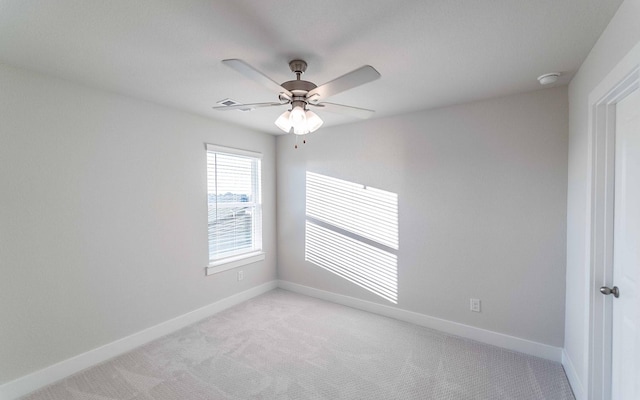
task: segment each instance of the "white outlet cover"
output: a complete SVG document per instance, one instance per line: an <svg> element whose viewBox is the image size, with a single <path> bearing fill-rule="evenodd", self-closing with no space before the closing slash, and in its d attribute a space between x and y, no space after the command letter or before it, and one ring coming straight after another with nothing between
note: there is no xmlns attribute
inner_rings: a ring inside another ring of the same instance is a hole
<svg viewBox="0 0 640 400"><path fill-rule="evenodd" d="M470 299L470 310L474 312L481 312L481 303L480 299L472 299L474 298Z"/></svg>

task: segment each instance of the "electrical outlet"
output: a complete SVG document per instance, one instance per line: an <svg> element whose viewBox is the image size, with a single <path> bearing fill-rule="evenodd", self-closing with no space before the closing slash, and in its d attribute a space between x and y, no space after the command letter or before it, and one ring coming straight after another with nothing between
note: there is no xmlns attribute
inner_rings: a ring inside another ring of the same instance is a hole
<svg viewBox="0 0 640 400"><path fill-rule="evenodd" d="M476 312L480 313L481 311L481 303L480 299L475 299L471 298L470 301L470 309L472 312Z"/></svg>
<svg viewBox="0 0 640 400"><path fill-rule="evenodd" d="M244 278L244 271L241 270L237 272L237 279L238 281L242 281Z"/></svg>

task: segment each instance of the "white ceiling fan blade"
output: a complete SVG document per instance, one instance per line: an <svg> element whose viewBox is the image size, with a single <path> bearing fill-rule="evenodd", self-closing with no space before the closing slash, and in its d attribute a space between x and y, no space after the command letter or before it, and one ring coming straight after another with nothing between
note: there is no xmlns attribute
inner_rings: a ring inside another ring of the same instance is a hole
<svg viewBox="0 0 640 400"><path fill-rule="evenodd" d="M347 90L375 80L381 77L380 73L371 66L366 65L357 69L324 84L312 90L308 93L307 98L318 94L322 100L331 96Z"/></svg>
<svg viewBox="0 0 640 400"><path fill-rule="evenodd" d="M319 104L308 104L316 107L320 107L327 111L337 113L343 114L363 119L367 119L374 115L375 111L373 110L343 105L332 103L328 103L324 102Z"/></svg>
<svg viewBox="0 0 640 400"><path fill-rule="evenodd" d="M221 111L240 110L245 110L243 111L251 110L257 108L269 107L276 106L288 105L288 103L255 103L251 104L240 104L228 106L211 107L215 110Z"/></svg>
<svg viewBox="0 0 640 400"><path fill-rule="evenodd" d="M222 63L249 78L259 83L277 93L284 93L291 97L292 93L273 80L244 61L239 59L224 59Z"/></svg>

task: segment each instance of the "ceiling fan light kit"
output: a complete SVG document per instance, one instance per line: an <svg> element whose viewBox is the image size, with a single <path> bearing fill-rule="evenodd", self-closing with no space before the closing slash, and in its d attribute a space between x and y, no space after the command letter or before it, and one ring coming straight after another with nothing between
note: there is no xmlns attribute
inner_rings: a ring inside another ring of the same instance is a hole
<svg viewBox="0 0 640 400"><path fill-rule="evenodd" d="M307 108L308 106L324 108L328 111L340 113L361 118L369 118L375 111L349 106L322 102L325 98L380 78L380 74L373 67L366 65L319 86L299 78L307 70L307 63L302 60L293 60L289 62L290 70L296 74L296 79L279 84L244 61L237 59L228 59L221 61L227 66L278 93L278 102L237 105L226 105L219 107L214 107L215 110L224 111L290 105L290 109L281 114L275 121L275 125L284 132L303 135L316 131L322 126L323 120L315 113Z"/></svg>
<svg viewBox="0 0 640 400"><path fill-rule="evenodd" d="M322 126L323 122L321 118L312 111L303 109L305 108L299 104L293 107L291 111L288 110L281 114L275 122L276 126L285 132L298 135L302 135L314 132Z"/></svg>

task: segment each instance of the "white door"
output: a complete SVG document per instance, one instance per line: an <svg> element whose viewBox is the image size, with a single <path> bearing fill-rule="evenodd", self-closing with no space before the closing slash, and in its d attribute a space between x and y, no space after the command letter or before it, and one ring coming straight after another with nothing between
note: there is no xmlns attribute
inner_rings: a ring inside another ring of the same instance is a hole
<svg viewBox="0 0 640 400"><path fill-rule="evenodd" d="M636 90L616 104L615 190L614 221L614 266L613 283L619 290L619 298L610 295L613 306L612 347L612 400L640 400L640 90Z"/></svg>

